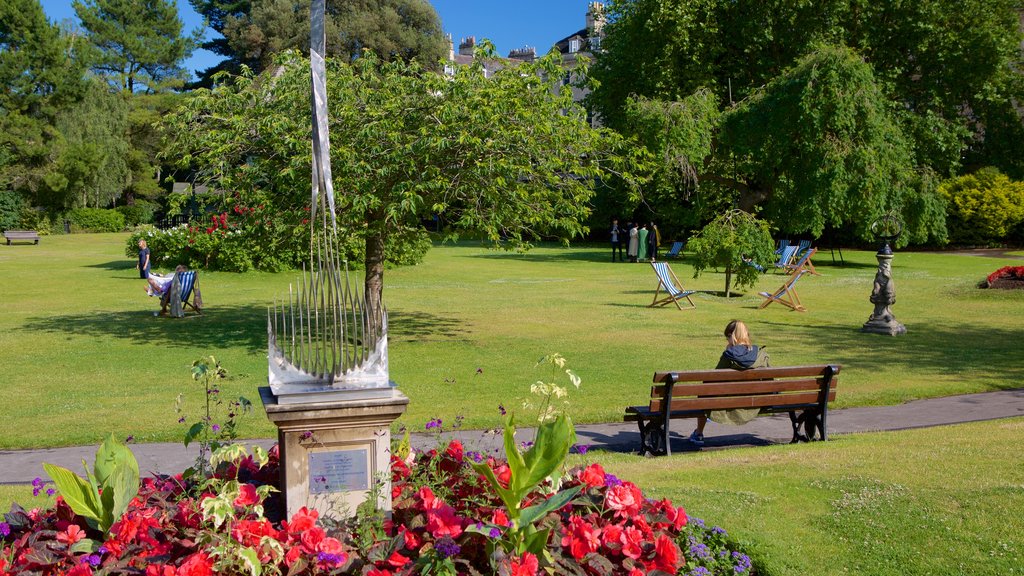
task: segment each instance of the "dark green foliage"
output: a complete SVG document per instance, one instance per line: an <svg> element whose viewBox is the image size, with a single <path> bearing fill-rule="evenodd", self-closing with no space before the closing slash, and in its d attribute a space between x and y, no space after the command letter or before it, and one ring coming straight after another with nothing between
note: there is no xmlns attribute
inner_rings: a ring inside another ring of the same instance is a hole
<svg viewBox="0 0 1024 576"><path fill-rule="evenodd" d="M688 241L687 248L693 251L694 278L698 277L704 270L711 268L725 268L725 295L730 298L732 278L735 274L735 284L739 287L755 285L761 272L751 263L766 267L774 262L774 245L767 222L758 219L752 215L740 210L731 210L715 218ZM749 264L743 260L750 260Z"/></svg>
<svg viewBox="0 0 1024 576"><path fill-rule="evenodd" d="M939 188L947 203L950 240L956 244L977 245L993 245L1003 243L1015 228L1024 223L1024 182L1012 181L994 168L985 168L977 172L944 182Z"/></svg>
<svg viewBox="0 0 1024 576"><path fill-rule="evenodd" d="M25 202L21 195L15 192L11 191L0 190L0 230L7 230L19 228L21 220L21 215L26 206Z"/></svg>
<svg viewBox="0 0 1024 576"><path fill-rule="evenodd" d="M152 223L154 215L159 208L159 204L143 200L137 200L131 205L126 205L118 206L114 208L124 216L127 227L134 227L143 224L148 224Z"/></svg>
<svg viewBox="0 0 1024 576"><path fill-rule="evenodd" d="M79 208L69 211L66 218L72 223L72 232L119 232L125 229L125 216L117 210L112 210L93 208Z"/></svg>
<svg viewBox="0 0 1024 576"><path fill-rule="evenodd" d="M188 75L182 64L191 54L201 31L194 32L191 37L183 37L183 27L174 2L166 0L74 0L72 4L94 49L93 68L115 88L130 93L140 90L155 92L182 86Z"/></svg>

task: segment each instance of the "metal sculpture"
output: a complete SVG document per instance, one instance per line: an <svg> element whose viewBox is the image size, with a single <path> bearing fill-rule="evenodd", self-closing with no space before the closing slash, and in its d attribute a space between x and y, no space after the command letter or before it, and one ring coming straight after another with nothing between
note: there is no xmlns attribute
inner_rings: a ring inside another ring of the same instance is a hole
<svg viewBox="0 0 1024 576"><path fill-rule="evenodd" d="M388 376L387 347L387 315L383 308L378 314L368 308L358 287L352 288L345 262L337 250L337 228L330 159L325 60L324 0L313 0L311 10L310 56L311 68L312 148L312 187L310 229L310 269L304 266L301 278L289 288L287 300L276 302L268 312L268 346L269 384L275 396L304 395L313 392L391 387Z"/></svg>

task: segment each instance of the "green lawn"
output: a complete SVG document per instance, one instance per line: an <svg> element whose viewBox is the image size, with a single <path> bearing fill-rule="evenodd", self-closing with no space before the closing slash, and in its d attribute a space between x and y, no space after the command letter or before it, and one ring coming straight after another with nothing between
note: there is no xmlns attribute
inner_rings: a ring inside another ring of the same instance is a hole
<svg viewBox="0 0 1024 576"><path fill-rule="evenodd" d="M587 455L602 464L607 471L641 485L648 497L667 498L687 509L689 515L723 527L747 550L763 576L837 576L853 574L869 576L964 575L1018 575L1024 562L1024 472L1019 449L1024 438L1024 418L909 431L835 436L830 442L710 451L652 459L620 454Z"/></svg>
<svg viewBox="0 0 1024 576"><path fill-rule="evenodd" d="M697 310L649 309L656 278L648 264L610 264L606 248L538 248L524 255L500 253L467 244L432 249L422 266L387 271L385 297L391 317L391 376L412 401L402 422L418 429L430 418L464 416L468 427L490 427L499 423L498 404L513 405L542 374L533 370L533 362L547 352L560 351L584 382L571 401L576 422L618 421L625 405L644 401L654 369L694 369L713 365L723 345L722 326L733 317L747 321L757 342L768 346L774 365L835 362L844 364L837 406L894 404L912 399L1020 386L1024 372L1018 349L1024 332L1024 293L975 289L976 283L993 270L1018 261L931 253L897 253L893 266L898 298L894 311L910 332L896 339L857 332L872 310L868 300L876 262L871 252L846 252L846 266L833 266L827 252L815 259L822 276L804 278L798 286L809 313L795 313L776 305L759 311L756 290L728 301L720 295L724 276L712 272L694 280L685 260L671 264L686 285L697 290ZM5 433L0 436L0 449L96 443L108 432L142 441L178 440L183 431L172 408L178 393L185 393L193 420L203 393L189 378L189 364L201 355L216 354L233 376L224 386L225 396L244 395L258 403L256 389L266 381L266 306L286 291L295 274L199 274L206 310L202 317L182 319L153 318L157 303L144 295L132 260L123 256L125 234L46 236L39 245L0 246L0 346L6 364L0 390L5 400ZM272 430L259 409L241 427L245 435L271 436ZM776 289L783 277L769 274L761 279L759 290Z"/></svg>

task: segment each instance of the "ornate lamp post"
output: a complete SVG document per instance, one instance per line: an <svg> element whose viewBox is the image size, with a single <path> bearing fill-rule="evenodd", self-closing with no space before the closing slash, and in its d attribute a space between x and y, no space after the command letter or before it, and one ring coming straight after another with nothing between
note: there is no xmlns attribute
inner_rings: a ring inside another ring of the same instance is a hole
<svg viewBox="0 0 1024 576"><path fill-rule="evenodd" d="M862 332L885 334L894 336L906 333L906 327L896 319L891 310L891 306L895 303L896 297L891 265L893 254L890 244L898 238L902 231L902 222L895 214L886 214L871 224L871 231L882 244L876 255L878 266L871 295L869 299L875 307L868 320L861 329Z"/></svg>

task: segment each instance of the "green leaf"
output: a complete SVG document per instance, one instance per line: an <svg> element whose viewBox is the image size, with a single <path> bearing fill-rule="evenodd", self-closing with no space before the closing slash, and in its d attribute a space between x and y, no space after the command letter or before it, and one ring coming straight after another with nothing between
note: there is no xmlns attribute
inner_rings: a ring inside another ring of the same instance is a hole
<svg viewBox="0 0 1024 576"><path fill-rule="evenodd" d="M133 468L137 477L139 473L137 461L129 448L110 434L98 448L94 464L94 474L100 486L105 485L108 478L116 466L123 464Z"/></svg>
<svg viewBox="0 0 1024 576"><path fill-rule="evenodd" d="M573 498L581 492L583 486L579 485L559 492L543 502L524 509L520 517L520 521L521 525L532 524L542 518L549 513L562 507L569 503Z"/></svg>
<svg viewBox="0 0 1024 576"><path fill-rule="evenodd" d="M104 495L108 492L112 493L111 517L114 522L120 519L127 509L130 503L138 494L140 486L140 477L137 469L127 464L122 464L115 468L109 482L104 488Z"/></svg>
<svg viewBox="0 0 1024 576"><path fill-rule="evenodd" d="M64 500L76 514L98 522L102 515L99 503L99 496L96 492L96 489L76 474L65 468L44 462L43 467L46 472L53 481Z"/></svg>
<svg viewBox="0 0 1024 576"><path fill-rule="evenodd" d="M547 543L550 533L550 529L547 528L539 530L531 530L526 533L521 544L520 549L516 551L520 554L524 552L530 552L540 557L547 547Z"/></svg>
<svg viewBox="0 0 1024 576"><path fill-rule="evenodd" d="M184 444L186 449L192 441L204 431L205 425L203 422L198 422L193 424L186 433L184 439Z"/></svg>
<svg viewBox="0 0 1024 576"><path fill-rule="evenodd" d="M249 547L245 547L238 550L238 555L242 562L243 567L247 570L251 576L260 576L262 569L262 565L255 550Z"/></svg>
<svg viewBox="0 0 1024 576"><path fill-rule="evenodd" d="M93 553L97 551L102 543L98 541L87 538L85 538L73 544L69 549L70 552L78 554L83 553Z"/></svg>

